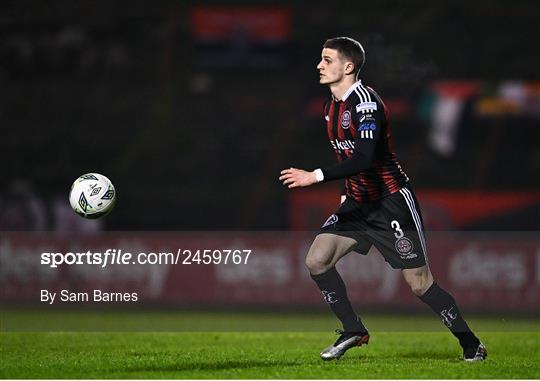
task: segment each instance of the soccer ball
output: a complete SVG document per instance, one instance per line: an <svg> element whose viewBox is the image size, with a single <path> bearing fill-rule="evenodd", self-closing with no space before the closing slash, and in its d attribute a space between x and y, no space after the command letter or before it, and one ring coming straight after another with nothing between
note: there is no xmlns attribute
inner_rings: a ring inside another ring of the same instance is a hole
<svg viewBox="0 0 540 381"><path fill-rule="evenodd" d="M106 177L97 173L87 173L77 178L74 182L71 188L69 198L70 204L73 210L82 217L90 219L95 219L103 216L109 213L115 205L116 195L115 189L110 180Z"/></svg>

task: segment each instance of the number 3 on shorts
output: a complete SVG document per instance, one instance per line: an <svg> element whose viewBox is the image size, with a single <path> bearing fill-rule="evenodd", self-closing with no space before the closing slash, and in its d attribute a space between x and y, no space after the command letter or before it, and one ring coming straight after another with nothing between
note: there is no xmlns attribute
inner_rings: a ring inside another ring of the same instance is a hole
<svg viewBox="0 0 540 381"><path fill-rule="evenodd" d="M391 226L395 231L394 236L395 234L396 239L399 239L403 237L404 235L399 223L397 220L393 220L392 222L391 220Z"/></svg>

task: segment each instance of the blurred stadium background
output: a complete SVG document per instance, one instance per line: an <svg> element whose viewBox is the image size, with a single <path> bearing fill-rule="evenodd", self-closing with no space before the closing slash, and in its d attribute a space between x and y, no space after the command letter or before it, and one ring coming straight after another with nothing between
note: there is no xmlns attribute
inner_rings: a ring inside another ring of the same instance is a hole
<svg viewBox="0 0 540 381"><path fill-rule="evenodd" d="M540 278L540 74L540 51L533 45L538 36L538 1L407 1L306 3L298 2L136 1L107 2L58 0L53 2L9 1L0 3L0 123L1 127L0 245L2 301L36 301L40 287L90 289L97 284L112 290L139 290L146 302L187 306L260 305L324 307L301 262L312 233L337 205L340 183L287 192L277 180L279 170L292 165L311 169L334 160L322 126L321 106L329 91L318 84L316 66L324 39L343 34L359 39L368 53L362 79L378 91L390 108L395 149L418 194L426 221L432 265L440 281L453 290L467 310L539 312ZM75 249L93 243L154 250L236 244L257 249L250 267L202 266L113 269L46 269L36 261L39 251ZM366 306L423 309L379 257L351 257L348 277L355 302ZM67 197L72 181L81 174L94 171L107 175L117 187L118 202L110 217L96 221L83 221L70 210ZM163 233L159 231L204 231L200 233ZM151 233L123 233L119 231L155 231Z"/></svg>

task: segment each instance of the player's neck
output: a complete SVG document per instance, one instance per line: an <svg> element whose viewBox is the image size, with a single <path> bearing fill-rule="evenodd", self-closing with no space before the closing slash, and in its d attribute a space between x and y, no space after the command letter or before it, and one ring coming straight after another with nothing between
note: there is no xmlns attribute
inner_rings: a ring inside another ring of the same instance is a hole
<svg viewBox="0 0 540 381"><path fill-rule="evenodd" d="M329 86L332 94L336 100L341 100L343 96L351 86L353 86L356 81L355 80L353 76L348 76L341 81L336 83L330 84Z"/></svg>

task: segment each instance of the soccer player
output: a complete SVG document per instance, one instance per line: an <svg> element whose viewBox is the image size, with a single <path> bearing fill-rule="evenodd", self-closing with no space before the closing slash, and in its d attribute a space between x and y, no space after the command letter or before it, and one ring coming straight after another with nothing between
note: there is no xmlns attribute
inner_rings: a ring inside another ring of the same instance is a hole
<svg viewBox="0 0 540 381"><path fill-rule="evenodd" d="M362 321L355 313L347 296L346 287L335 266L342 257L353 250L366 253L373 244L392 268L400 269L405 280L413 292L437 314L460 343L465 361L478 361L486 358L487 352L484 346L469 328L452 296L435 282L428 265L422 220L418 203L409 183L409 179L401 167L392 148L392 138L386 106L376 92L357 79L365 60L364 50L360 43L348 37L339 37L326 40L323 46L321 60L317 66L321 84L329 85L331 97L324 106L327 133L338 160L336 164L309 171L293 168L283 170L279 178L288 188L305 187L313 184L345 178L345 187L339 209L329 217L314 240L306 257L306 264L313 279L321 291L326 302L343 325L343 330L337 331L340 335L336 342L323 350L320 355L323 360L339 359L349 348L369 343L369 333Z"/></svg>

